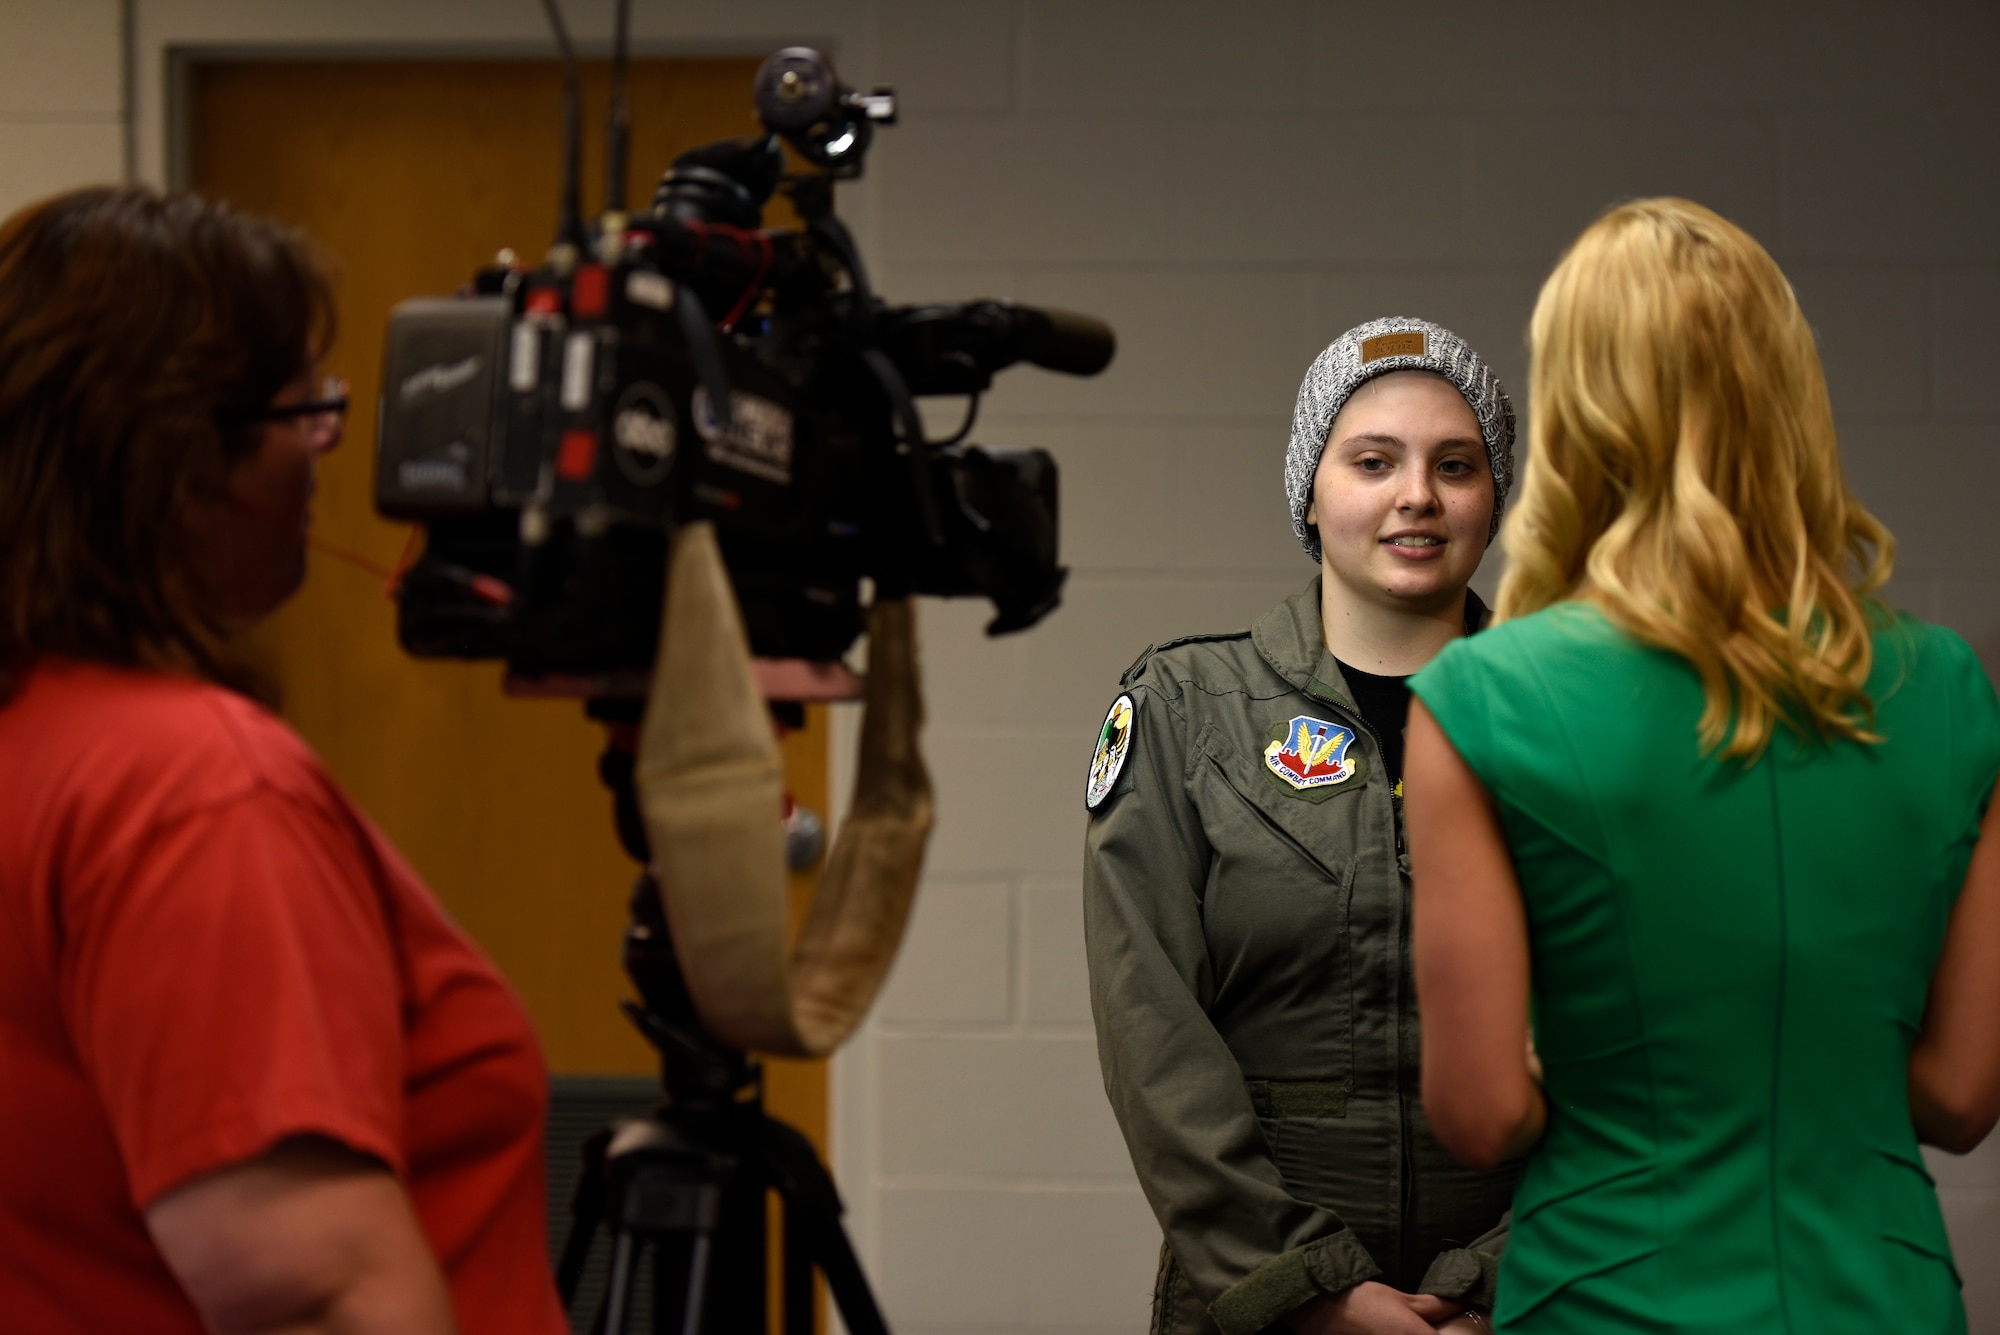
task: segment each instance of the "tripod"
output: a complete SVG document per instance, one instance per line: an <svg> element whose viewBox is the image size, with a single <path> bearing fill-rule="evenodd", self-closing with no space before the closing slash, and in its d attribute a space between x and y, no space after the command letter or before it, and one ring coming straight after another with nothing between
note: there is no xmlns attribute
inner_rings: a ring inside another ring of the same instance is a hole
<svg viewBox="0 0 2000 1335"><path fill-rule="evenodd" d="M600 1222L611 1238L610 1279L602 1306L590 1328L594 1335L627 1335L637 1289L650 1261L655 1335L765 1335L767 1317L766 1192L775 1189L782 1203L783 1316L786 1335L813 1335L813 1269L822 1272L850 1335L888 1335L885 1325L839 1218L842 1208L831 1178L803 1134L764 1113L758 1063L711 1038L699 1021L675 956L658 884L648 871L634 885L622 955L641 1001L623 1003L627 1014L662 1057L662 1097L652 1114L600 1132L586 1145L584 1166L572 1205L573 1221L557 1273L565 1309L574 1298ZM632 753L612 746L601 758L600 775L613 794L616 825L625 849L644 865L650 858L634 789Z"/></svg>

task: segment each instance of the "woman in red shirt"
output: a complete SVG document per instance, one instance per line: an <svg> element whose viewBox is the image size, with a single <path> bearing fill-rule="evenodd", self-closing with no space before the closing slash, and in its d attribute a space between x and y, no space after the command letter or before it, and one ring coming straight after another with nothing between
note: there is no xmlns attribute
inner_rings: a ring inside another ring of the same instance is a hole
<svg viewBox="0 0 2000 1335"><path fill-rule="evenodd" d="M74 192L29 207L0 226L0 803L0 1289L5 1325L34 1331L565 1331L545 1255L541 1145L547 1078L531 1024L509 987L293 732L249 698L233 640L295 593L303 577L316 459L341 439L345 390L320 381L316 360L331 340L332 293L300 236L192 197L118 187Z"/></svg>

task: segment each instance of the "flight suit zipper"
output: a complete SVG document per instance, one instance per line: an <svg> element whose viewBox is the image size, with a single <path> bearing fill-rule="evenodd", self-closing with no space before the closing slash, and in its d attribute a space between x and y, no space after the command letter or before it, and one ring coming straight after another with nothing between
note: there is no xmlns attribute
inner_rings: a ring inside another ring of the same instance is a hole
<svg viewBox="0 0 2000 1335"><path fill-rule="evenodd" d="M1391 1069L1397 1101L1397 1267L1405 1265L1410 1248L1410 1224L1414 1193L1414 1165L1408 1109L1411 1093L1406 1087L1402 1049L1406 1040L1405 1019L1411 1005L1409 976L1402 967L1403 940L1407 935L1407 916L1400 891L1402 879L1408 874L1407 844L1404 826L1402 798L1390 786L1389 793L1398 890L1394 909L1398 929L1392 933L1388 964L1394 975L1396 1010L1392 1031ZM1307 688L1305 695L1333 708L1373 741L1375 765L1381 769L1385 752L1379 735L1356 708Z"/></svg>
<svg viewBox="0 0 2000 1335"><path fill-rule="evenodd" d="M1401 1050L1408 1037L1404 1031L1407 1019L1415 1011L1413 976L1401 967L1403 958L1402 940L1397 940L1394 953L1398 975L1396 1028L1397 1032L1396 1083L1398 1095L1399 1149L1401 1168L1401 1189L1399 1197L1399 1252L1406 1260L1411 1246L1410 1231L1414 1205L1415 1178L1412 1129L1409 1115L1410 1099L1421 1094L1408 1088ZM1400 890L1402 881L1409 873L1403 799L1392 792L1392 817L1394 821L1399 891L1397 903L1403 927L1402 938L1408 938L1409 908Z"/></svg>

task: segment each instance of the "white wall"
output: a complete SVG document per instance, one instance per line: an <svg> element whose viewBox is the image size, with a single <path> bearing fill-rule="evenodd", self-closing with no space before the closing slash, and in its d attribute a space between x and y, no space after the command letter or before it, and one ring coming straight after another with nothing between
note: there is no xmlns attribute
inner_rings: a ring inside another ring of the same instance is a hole
<svg viewBox="0 0 2000 1335"><path fill-rule="evenodd" d="M0 217L11 213L21 205L66 187L121 180L125 174L126 123L119 0L5 0L0 3Z"/></svg>
<svg viewBox="0 0 2000 1335"><path fill-rule="evenodd" d="M2000 10L1989 4L1515 4L1104 3L881 4L873 73L906 89L906 123L882 136L875 161L876 265L888 292L927 298L987 291L1101 313L1119 328L1119 360L1095 382L1013 372L990 401L982 440L1051 447L1063 465L1069 598L1042 628L1013 642L983 642L976 606L926 608L939 827L909 946L867 1038L843 1059L843 1182L867 1203L876 1269L903 1332L1130 1332L1145 1320L1156 1238L1100 1092L1088 1019L1077 903L1085 762L1119 673L1150 640L1241 625L1311 573L1289 536L1279 479L1291 403L1306 362L1338 332L1373 314L1421 314L1460 330L1492 361L1524 407L1526 316L1557 251L1605 205L1632 194L1685 193L1740 221L1779 256L1819 332L1855 484L1903 543L1896 594L1916 612L1953 623L2000 668L2000 544L1988 513L2000 491L2000 435L1990 405L2000 346L2000 151ZM1977 1329L2000 1332L2000 1149L1961 1160L1933 1156Z"/></svg>
<svg viewBox="0 0 2000 1335"><path fill-rule="evenodd" d="M869 181L844 197L884 291L898 299L998 295L1092 310L1119 327L1119 361L1090 383L1016 371L991 398L979 440L1052 448L1062 459L1070 593L1064 609L1030 635L988 643L971 604L926 607L933 763L942 815L909 946L875 1020L836 1063L836 1167L891 1321L901 1333L1129 1331L1145 1319L1155 1237L1099 1089L1085 998L1077 902L1083 765L1119 671L1152 639L1240 625L1311 573L1288 536L1279 475L1290 402L1306 361L1341 329L1377 313L1423 314L1470 337L1518 393L1525 388L1522 332L1537 284L1561 246L1607 202L1637 193L1687 193L1743 223L1779 256L1820 333L1853 481L1902 541L1900 600L1959 629L2000 668L2000 551L1988 513L2000 483L1991 395L2000 331L2000 9L1982 1L1789 3L1438 0L1420 9L1283 0L869 0L745 4L640 3L635 30L653 49L750 51L798 38L831 43L851 80L897 84L905 122L880 136ZM520 48L543 40L537 8L524 0L132 0L137 170L157 182L167 170L166 53L183 46ZM0 12L0 192L7 203L119 169L118 7L107 0L17 0ZM2000 1332L2000 1150L1934 1159L1977 1330ZM568 5L580 34L608 30L608 5Z"/></svg>

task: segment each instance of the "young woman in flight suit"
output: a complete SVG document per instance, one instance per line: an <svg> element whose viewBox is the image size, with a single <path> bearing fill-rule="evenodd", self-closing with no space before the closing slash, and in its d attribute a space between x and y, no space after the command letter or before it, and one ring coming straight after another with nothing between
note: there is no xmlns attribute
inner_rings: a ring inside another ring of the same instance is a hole
<svg viewBox="0 0 2000 1335"><path fill-rule="evenodd" d="M1342 335L1310 367L1297 400L1285 478L1296 534L1321 573L1243 632L1190 637L1149 648L1122 677L1088 774L1084 908L1093 1008L1105 1084L1146 1194L1165 1232L1151 1326L1156 1335L1254 1335L1279 1323L1300 1335L1376 1332L1427 1335L1436 1322L1477 1329L1490 1292L1516 1165L1476 1173L1458 1166L1430 1134L1421 1109L1400 778L1407 677L1487 614L1467 586L1496 527L1512 472L1513 415L1503 387L1463 339L1424 320L1378 319Z"/></svg>

